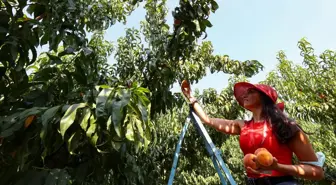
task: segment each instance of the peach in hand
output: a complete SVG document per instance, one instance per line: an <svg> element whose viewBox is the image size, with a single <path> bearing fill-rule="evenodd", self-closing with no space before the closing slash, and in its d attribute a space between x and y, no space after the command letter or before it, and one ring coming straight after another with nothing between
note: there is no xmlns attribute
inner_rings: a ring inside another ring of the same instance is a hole
<svg viewBox="0 0 336 185"><path fill-rule="evenodd" d="M273 157L271 153L267 150L261 149L263 150L258 151L258 154L257 152L256 156L258 163L264 166L271 166L273 163Z"/></svg>
<svg viewBox="0 0 336 185"><path fill-rule="evenodd" d="M269 151L265 148L258 148L255 152L254 154L256 155L261 151Z"/></svg>
<svg viewBox="0 0 336 185"><path fill-rule="evenodd" d="M253 154L246 154L244 157L243 161L245 168L250 167L253 169L257 169L257 165L255 161L257 156Z"/></svg>

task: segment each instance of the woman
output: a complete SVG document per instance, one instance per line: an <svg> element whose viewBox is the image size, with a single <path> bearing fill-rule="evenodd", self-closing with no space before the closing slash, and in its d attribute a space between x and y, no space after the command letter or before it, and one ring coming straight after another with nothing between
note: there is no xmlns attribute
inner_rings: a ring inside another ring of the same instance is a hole
<svg viewBox="0 0 336 185"><path fill-rule="evenodd" d="M276 104L277 98L277 92L270 86L259 84L254 85L246 82L241 82L234 85L234 96L240 105L253 113L252 119L248 121L240 120L229 120L217 118L209 118L198 103L196 99L191 96L191 91L189 85L182 84L182 91L189 100L196 113L204 123L224 133L234 135L240 135L239 143L242 151L245 155L249 153L254 153L257 148L266 148L273 156L273 164L267 167L257 163L260 169L256 170L249 167L246 168L247 176L247 184L265 184L288 185L296 185L297 183L294 177L315 180L321 180L324 176L323 169L319 166L306 163L319 161L306 135L298 125L294 121L290 119L283 113L284 105L283 103ZM293 152L300 161L307 162L297 165L292 164L292 158ZM262 173L268 171L270 173Z"/></svg>

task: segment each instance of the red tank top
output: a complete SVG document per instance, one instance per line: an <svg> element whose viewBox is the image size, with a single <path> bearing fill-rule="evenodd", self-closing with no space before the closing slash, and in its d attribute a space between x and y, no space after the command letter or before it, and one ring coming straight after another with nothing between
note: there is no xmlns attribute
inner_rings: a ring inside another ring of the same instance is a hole
<svg viewBox="0 0 336 185"><path fill-rule="evenodd" d="M246 121L241 131L239 141L241 150L245 155L249 153L254 153L256 149L263 147L267 149L278 161L278 163L285 164L292 164L292 157L293 153L287 145L279 143L276 138L276 136L272 133L272 129L271 125L267 122L256 122L254 123L252 119L251 121ZM263 174L259 175L253 174L247 172L248 177L258 178L268 176L280 176L287 175L277 171L273 170L271 174Z"/></svg>

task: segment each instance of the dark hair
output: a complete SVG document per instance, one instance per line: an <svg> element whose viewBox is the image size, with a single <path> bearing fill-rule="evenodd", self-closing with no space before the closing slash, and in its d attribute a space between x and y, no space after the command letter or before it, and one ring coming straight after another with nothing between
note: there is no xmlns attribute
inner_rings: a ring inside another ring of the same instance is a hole
<svg viewBox="0 0 336 185"><path fill-rule="evenodd" d="M272 130L275 135L280 143L286 143L291 140L294 135L300 130L302 130L302 129L295 121L295 120L290 118L286 116L282 110L275 104L273 102L270 98L263 93L260 93L261 95L262 112L261 115L264 119L270 120L273 130Z"/></svg>

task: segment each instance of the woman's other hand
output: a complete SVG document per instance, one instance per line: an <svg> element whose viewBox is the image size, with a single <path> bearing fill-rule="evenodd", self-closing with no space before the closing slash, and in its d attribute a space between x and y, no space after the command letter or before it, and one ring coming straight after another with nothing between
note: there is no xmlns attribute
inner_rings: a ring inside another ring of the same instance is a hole
<svg viewBox="0 0 336 185"><path fill-rule="evenodd" d="M269 173L273 170L277 170L278 168L278 161L277 159L273 157L273 161L272 165L268 166L264 166L259 163L257 162L259 161L256 161L258 169L257 170L250 168L252 167L247 167L247 171L251 173L259 175L260 174L265 174Z"/></svg>

